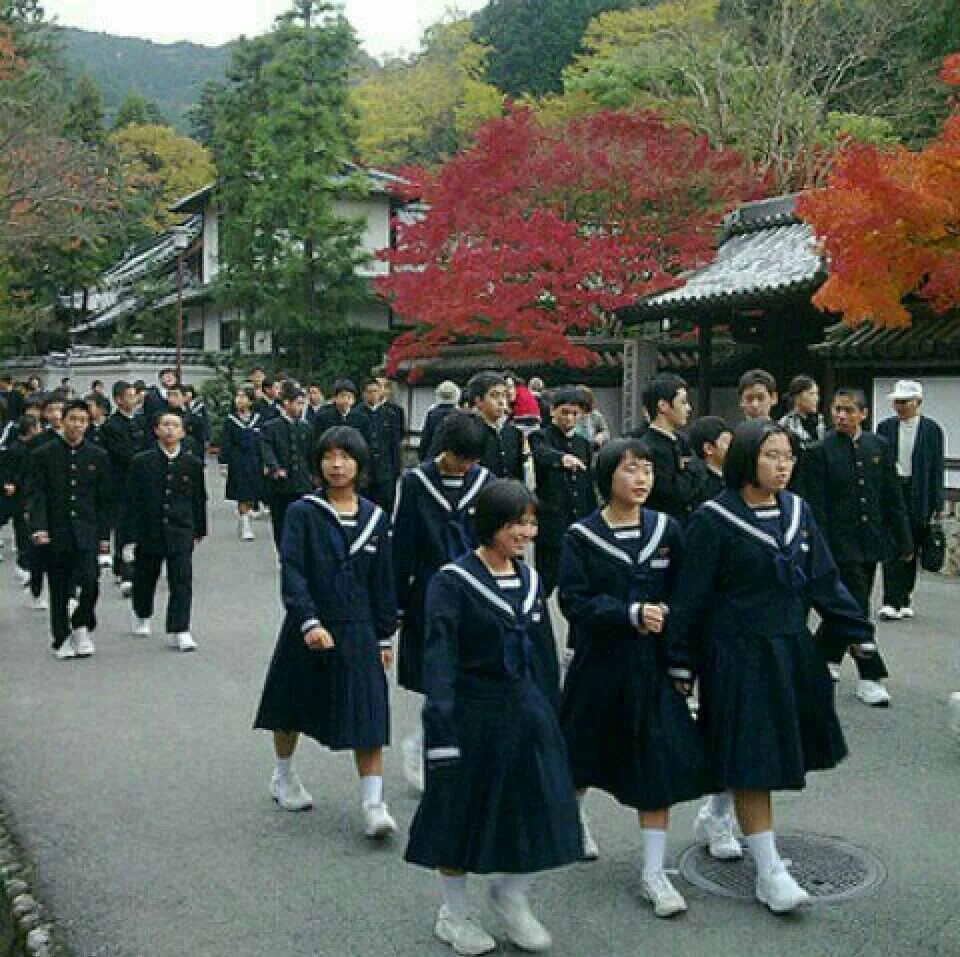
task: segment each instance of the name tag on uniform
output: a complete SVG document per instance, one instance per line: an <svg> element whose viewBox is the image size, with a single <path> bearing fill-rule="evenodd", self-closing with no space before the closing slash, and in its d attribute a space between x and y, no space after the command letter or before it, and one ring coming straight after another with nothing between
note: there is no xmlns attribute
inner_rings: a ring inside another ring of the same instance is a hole
<svg viewBox="0 0 960 957"><path fill-rule="evenodd" d="M370 553L377 553L377 546L372 544L368 544L363 546L363 551Z"/></svg>

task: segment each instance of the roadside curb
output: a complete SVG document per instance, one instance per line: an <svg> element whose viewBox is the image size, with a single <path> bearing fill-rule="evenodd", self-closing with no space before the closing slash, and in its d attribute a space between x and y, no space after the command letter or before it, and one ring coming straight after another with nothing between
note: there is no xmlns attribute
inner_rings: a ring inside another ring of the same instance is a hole
<svg viewBox="0 0 960 957"><path fill-rule="evenodd" d="M13 937L10 957L69 957L69 952L60 940L50 917L38 899L33 886L32 871L11 831L11 817L0 805L0 904L5 912Z"/></svg>

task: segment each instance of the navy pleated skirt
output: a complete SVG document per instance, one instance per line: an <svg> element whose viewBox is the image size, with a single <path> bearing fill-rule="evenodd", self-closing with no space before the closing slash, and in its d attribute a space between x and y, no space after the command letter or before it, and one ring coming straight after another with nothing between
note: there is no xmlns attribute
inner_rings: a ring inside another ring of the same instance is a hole
<svg viewBox="0 0 960 957"><path fill-rule="evenodd" d="M608 637L581 643L567 676L561 704L561 722L568 749L576 788L596 787L609 793L622 804L641 810L655 810L698 797L705 791L703 741L683 697L675 689L657 655L655 637Z"/></svg>
<svg viewBox="0 0 960 957"><path fill-rule="evenodd" d="M767 637L714 636L707 643L701 686L700 718L703 728L710 790L802 790L807 772L834 768L848 753L835 709L833 684L823 655L808 632L798 635Z"/></svg>
<svg viewBox="0 0 960 957"><path fill-rule="evenodd" d="M426 585L418 582L413 592L402 623L398 644L397 671L398 684L405 689L423 694L424 690L423 668L424 648L424 639L426 628L424 613Z"/></svg>
<svg viewBox="0 0 960 957"><path fill-rule="evenodd" d="M334 649L318 651L307 647L298 628L285 621L269 667L254 726L258 729L301 732L333 750L374 749L389 744L389 708L387 680L380 660L378 643L371 627L363 625L329 626L335 642Z"/></svg>
<svg viewBox="0 0 960 957"><path fill-rule="evenodd" d="M474 683L467 687L457 683L455 721L462 758L451 766L427 770L426 789L412 822L405 860L424 867L457 869L472 873L534 873L582 860L583 851L578 809L564 741L553 709L537 685L527 679L516 683Z"/></svg>

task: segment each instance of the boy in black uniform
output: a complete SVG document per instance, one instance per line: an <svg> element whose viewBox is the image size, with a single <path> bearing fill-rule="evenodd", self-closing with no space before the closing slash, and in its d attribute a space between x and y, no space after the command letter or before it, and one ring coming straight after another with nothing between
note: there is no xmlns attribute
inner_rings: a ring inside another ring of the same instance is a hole
<svg viewBox="0 0 960 957"><path fill-rule="evenodd" d="M126 520L128 473L134 457L137 453L144 450L145 440L143 415L135 415L137 403L137 394L133 384L120 379L114 384L112 392L116 408L102 428L102 444L110 459L114 513L112 523L114 531L114 571L121 583L121 596L128 597L132 594L133 570L132 565L123 559L123 551L128 542L126 538Z"/></svg>
<svg viewBox="0 0 960 957"><path fill-rule="evenodd" d="M688 470L697 479L697 490L694 508L721 493L726 488L723 476L723 466L732 437L732 431L723 418L716 416L704 416L696 421L690 433L690 443L695 456L688 462Z"/></svg>
<svg viewBox="0 0 960 957"><path fill-rule="evenodd" d="M402 469L401 448L403 436L402 425L402 410L385 401L380 383L376 378L370 378L363 384L363 402L354 413L354 418L365 424L365 431L362 425L357 425L367 442L370 451L369 482L364 496L379 505L389 514L393 511L396 494L396 485Z"/></svg>
<svg viewBox="0 0 960 957"><path fill-rule="evenodd" d="M265 423L261 430L261 446L265 477L265 496L270 508L275 545L279 556L286 512L290 505L313 488L311 469L313 442L312 429L302 418L304 400L302 391L294 382L286 383L281 399L282 412Z"/></svg>
<svg viewBox="0 0 960 957"><path fill-rule="evenodd" d="M487 428L487 446L480 463L497 478L511 478L524 481L524 441L521 431L505 420L508 410L507 386L505 378L494 371L484 371L474 375L467 383L464 396L469 408L481 416Z"/></svg>
<svg viewBox="0 0 960 957"><path fill-rule="evenodd" d="M804 460L804 490L815 517L827 540L842 581L868 618L877 563L893 555L903 557L912 554L913 546L907 513L896 475L894 453L885 439L861 428L869 413L864 394L860 389L838 389L834 396L831 410L835 431L807 451ZM868 658L855 658L860 677L855 695L865 704L875 707L887 707L891 697L882 682L889 675L879 652ZM836 678L846 648L844 639L822 624L817 634Z"/></svg>
<svg viewBox="0 0 960 957"><path fill-rule="evenodd" d="M39 443L40 429L39 417L25 413L20 419L18 425L18 436L3 451L0 460L0 489L13 524L17 554L17 577L30 596L30 606L36 610L47 610L48 604L42 594L43 576L43 566L38 554L32 543L25 512L25 492L30 456Z"/></svg>
<svg viewBox="0 0 960 957"><path fill-rule="evenodd" d="M529 438L536 474L539 530L535 545L536 567L541 576L544 597L548 599L557 585L561 545L564 534L573 522L593 512L597 507L591 467L591 446L587 439L575 432L579 417L589 410L589 402L580 390L570 387L557 389L552 397L551 424L530 434Z"/></svg>
<svg viewBox="0 0 960 957"><path fill-rule="evenodd" d="M142 407L147 427L151 432L156 419L160 412L168 407L168 391L176 382L176 371L170 367L159 370L158 377L158 385L149 388L143 393Z"/></svg>
<svg viewBox="0 0 960 957"><path fill-rule="evenodd" d="M367 420L354 410L358 389L350 379L341 379L334 382L332 402L322 407L312 422L314 442L315 447L326 430L338 426L350 426L358 429L367 441L368 431Z"/></svg>
<svg viewBox="0 0 960 957"><path fill-rule="evenodd" d="M192 600L192 549L207 535L206 494L202 462L183 447L183 421L176 412L169 410L160 414L154 429L157 447L135 455L129 470L126 521L127 558L134 559L133 598L133 634L141 636L149 635L156 588L162 565L166 561L169 598L166 615L166 631L169 644L182 652L194 651L197 646L190 632L190 619Z"/></svg>
<svg viewBox="0 0 960 957"><path fill-rule="evenodd" d="M107 454L83 438L89 425L89 413L83 400L73 400L66 405L62 435L57 435L31 454L26 493L26 508L33 544L45 556L50 585L50 606L54 656L60 660L91 656L95 650L90 634L96 627L95 608L98 596L97 554L109 554L110 495ZM68 600L75 585L79 590L79 602L68 620Z"/></svg>

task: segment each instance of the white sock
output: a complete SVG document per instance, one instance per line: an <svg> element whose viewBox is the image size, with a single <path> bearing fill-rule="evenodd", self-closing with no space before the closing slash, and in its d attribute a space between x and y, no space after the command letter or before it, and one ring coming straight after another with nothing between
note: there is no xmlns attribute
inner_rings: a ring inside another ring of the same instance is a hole
<svg viewBox="0 0 960 957"><path fill-rule="evenodd" d="M529 886L529 875L523 874L503 874L494 878L493 881L500 895L516 899L520 898L525 900L527 890Z"/></svg>
<svg viewBox="0 0 960 957"><path fill-rule="evenodd" d="M360 777L363 805L381 803L383 794L383 780L382 776L370 776Z"/></svg>
<svg viewBox="0 0 960 957"><path fill-rule="evenodd" d="M643 876L650 876L663 872L667 831L662 829L655 829L641 828L643 844Z"/></svg>
<svg viewBox="0 0 960 957"><path fill-rule="evenodd" d="M734 801L731 792L721 792L723 793L711 795L708 799L707 805L712 815L718 817L726 817L734 814Z"/></svg>
<svg viewBox="0 0 960 957"><path fill-rule="evenodd" d="M439 873L443 903L450 914L462 918L466 916L466 897L467 875L450 876Z"/></svg>
<svg viewBox="0 0 960 957"><path fill-rule="evenodd" d="M276 757L276 770L279 777L288 778L292 771L292 757L288 758L284 758Z"/></svg>
<svg viewBox="0 0 960 957"><path fill-rule="evenodd" d="M758 873L765 874L775 869L781 860L776 848L774 831L770 830L756 833L746 836L746 842L756 862Z"/></svg>

